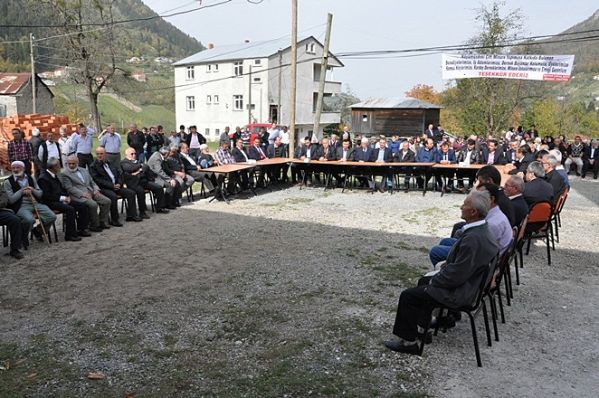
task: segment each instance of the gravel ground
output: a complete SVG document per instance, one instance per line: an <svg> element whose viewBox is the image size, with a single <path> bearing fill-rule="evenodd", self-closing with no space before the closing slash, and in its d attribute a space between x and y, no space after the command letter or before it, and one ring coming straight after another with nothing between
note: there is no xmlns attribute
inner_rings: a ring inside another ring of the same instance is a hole
<svg viewBox="0 0 599 398"><path fill-rule="evenodd" d="M127 391L136 396L254 396L454 396L458 397L551 395L586 397L596 396L599 354L596 304L598 300L597 254L599 187L597 181L576 180L563 213L563 226L552 266L547 266L543 246L535 243L521 273L522 284L514 289L514 304L506 309L507 324L499 324L500 341L486 348L482 319L477 319L484 368L477 369L468 324L464 321L446 334L440 333L421 358L388 352L381 343L389 337L400 290L413 285L429 266L426 249L448 234L458 217L462 195L376 194L291 188L237 199L230 203L199 201L167 215L154 215L151 220L100 233L79 243L63 242L48 248L36 244L19 263L0 257L0 365L9 370L0 370L0 396L123 396ZM103 372L105 379L88 380L88 372Z"/></svg>

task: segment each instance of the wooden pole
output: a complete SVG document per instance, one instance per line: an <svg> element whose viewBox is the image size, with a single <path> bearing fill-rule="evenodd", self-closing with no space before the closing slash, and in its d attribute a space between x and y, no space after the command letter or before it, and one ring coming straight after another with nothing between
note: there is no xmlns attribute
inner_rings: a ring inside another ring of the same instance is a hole
<svg viewBox="0 0 599 398"><path fill-rule="evenodd" d="M297 24L298 4L297 0L292 0L292 32L291 55L290 103L289 110L289 133L290 137L289 150L289 155L292 157L295 151L295 129L296 107L297 79Z"/></svg>
<svg viewBox="0 0 599 398"><path fill-rule="evenodd" d="M252 124L252 65L249 65L249 73L248 94L248 124Z"/></svg>
<svg viewBox="0 0 599 398"><path fill-rule="evenodd" d="M324 90L325 86L328 63L329 47L333 16L330 12L327 17L327 26L324 44L323 57L322 55L318 94L314 120L313 133L318 139L319 135L319 130L320 120L323 103Z"/></svg>
<svg viewBox="0 0 599 398"><path fill-rule="evenodd" d="M278 86L278 91L277 112L277 125L281 124L282 115L281 108L281 102L282 80L282 50L278 50L279 60L279 65Z"/></svg>
<svg viewBox="0 0 599 398"><path fill-rule="evenodd" d="M37 108L36 99L37 101L36 84L35 66L34 51L34 45L33 43L34 37L32 32L29 36L30 40L30 55L31 69L32 91L32 113L37 113Z"/></svg>

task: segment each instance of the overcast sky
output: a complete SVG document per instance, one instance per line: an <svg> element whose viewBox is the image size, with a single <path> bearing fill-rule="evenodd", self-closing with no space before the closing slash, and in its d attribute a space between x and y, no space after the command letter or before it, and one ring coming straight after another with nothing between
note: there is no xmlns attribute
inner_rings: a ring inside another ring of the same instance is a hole
<svg viewBox="0 0 599 398"><path fill-rule="evenodd" d="M299 0L299 38L312 35L322 42L324 38L327 12L331 12L333 16L331 52L339 52L386 49L401 49L460 44L477 33L478 27L474 20L476 9L491 1L471 0L456 0L452 1L432 0L407 1L403 0ZM226 4L166 19L184 32L198 39L205 45L213 42L215 46L240 43L244 40L257 41L272 39L290 35L291 0L265 0L255 6L246 0L234 0ZM345 66L334 72L333 79L349 86L354 93L362 99L373 96L378 97L403 96L406 91L417 83L430 84L439 90L445 86L441 76L441 55L435 54L420 57L383 60L357 60L343 59ZM558 33L591 16L599 7L597 0L550 1L546 0L507 0L505 10L520 8L525 18L523 33L528 36ZM187 0L142 0L160 15L174 9L180 11L197 7L199 2ZM202 5L217 3L223 0L203 0Z"/></svg>

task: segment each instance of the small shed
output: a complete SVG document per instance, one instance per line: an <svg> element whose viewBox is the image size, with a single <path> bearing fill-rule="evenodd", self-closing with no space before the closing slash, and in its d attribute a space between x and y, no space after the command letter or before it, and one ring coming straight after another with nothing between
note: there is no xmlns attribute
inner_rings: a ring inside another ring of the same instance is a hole
<svg viewBox="0 0 599 398"><path fill-rule="evenodd" d="M399 98L369 98L369 99L351 106L352 122L352 131L366 136L377 135L389 136L396 134L405 137L423 133L430 123L438 126L440 118L440 106L421 100L410 98L403 99Z"/></svg>
<svg viewBox="0 0 599 398"><path fill-rule="evenodd" d="M4 117L19 114L29 114L33 113L33 98L31 84L31 73L0 73L0 117ZM36 75L36 112L42 114L54 114L53 99L54 95L45 83Z"/></svg>

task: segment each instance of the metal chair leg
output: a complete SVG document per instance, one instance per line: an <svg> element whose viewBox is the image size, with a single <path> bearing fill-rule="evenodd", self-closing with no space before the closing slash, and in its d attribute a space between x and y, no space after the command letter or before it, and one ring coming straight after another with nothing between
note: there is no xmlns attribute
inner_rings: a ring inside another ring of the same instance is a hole
<svg viewBox="0 0 599 398"><path fill-rule="evenodd" d="M491 336L487 310L486 303L483 299L481 303L482 305L483 311L483 315L485 327L485 331L487 336L487 340L488 346L492 346Z"/></svg>
<svg viewBox="0 0 599 398"><path fill-rule="evenodd" d="M482 363L477 335L476 328L473 315L469 312L466 314L469 316L470 320L472 334L475 351L476 358L478 367L482 367Z"/></svg>

